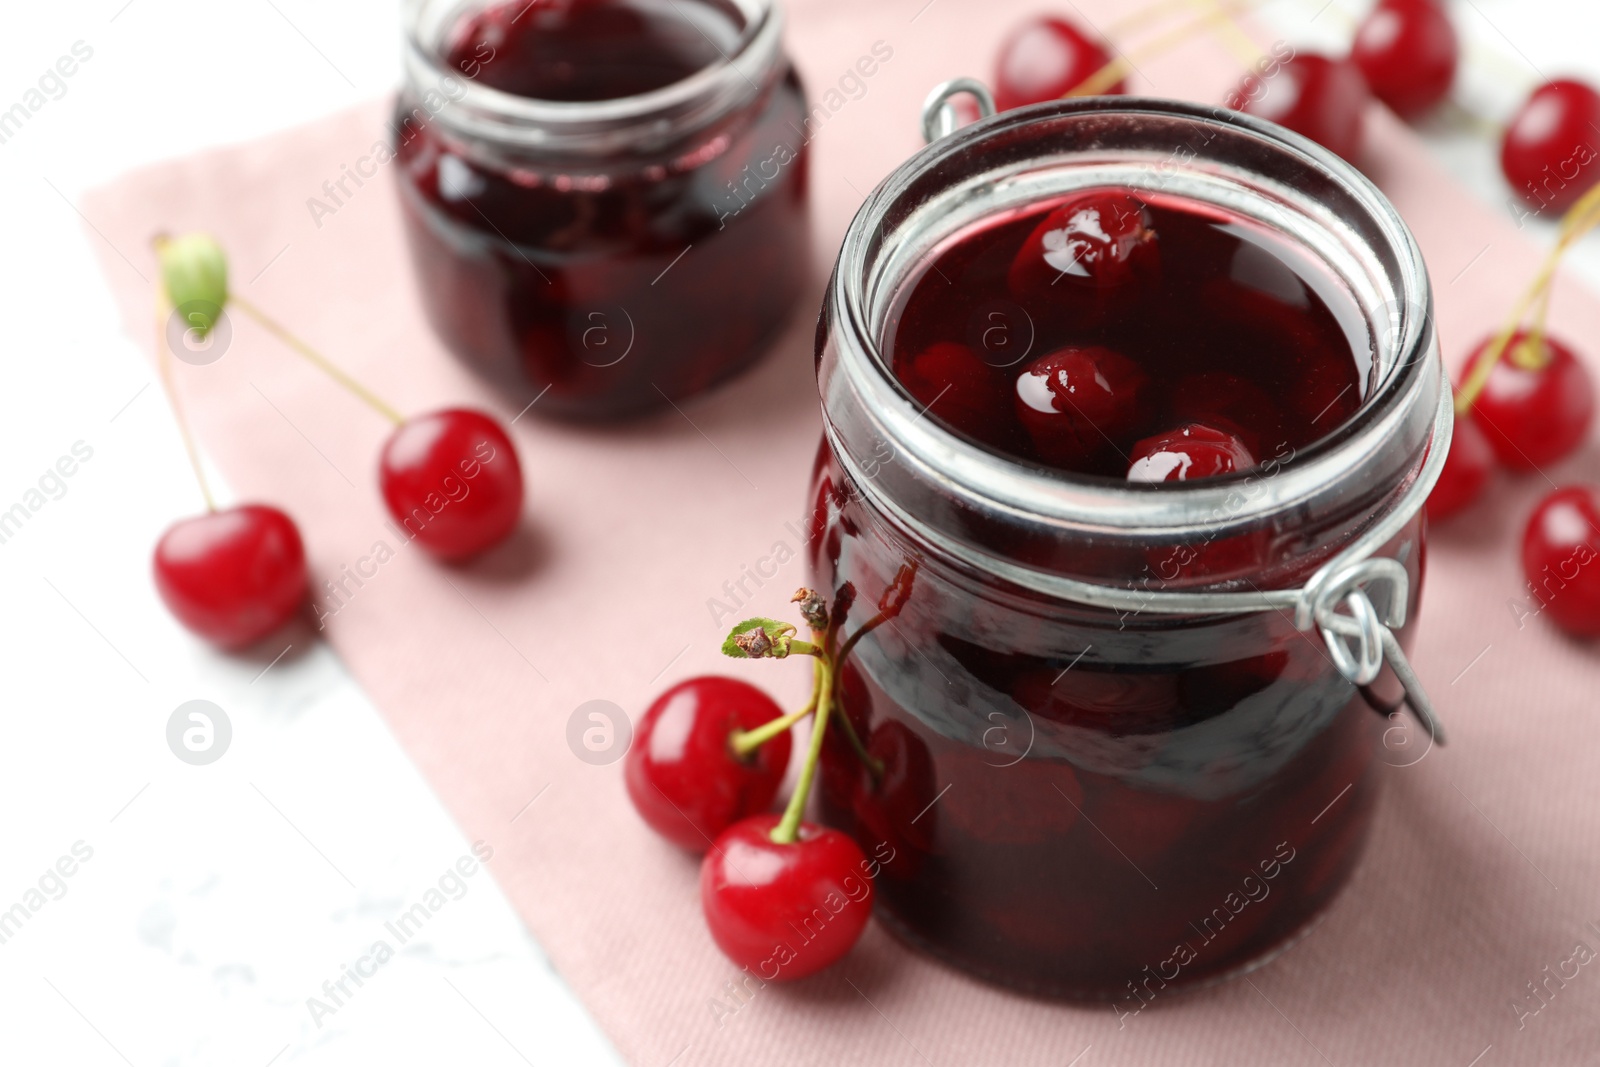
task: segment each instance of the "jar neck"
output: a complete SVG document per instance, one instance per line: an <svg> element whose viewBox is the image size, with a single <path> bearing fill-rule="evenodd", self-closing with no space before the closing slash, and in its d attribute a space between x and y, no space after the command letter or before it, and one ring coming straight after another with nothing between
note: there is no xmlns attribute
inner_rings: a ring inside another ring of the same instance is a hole
<svg viewBox="0 0 1600 1067"><path fill-rule="evenodd" d="M683 79L647 93L594 101L555 101L514 95L483 84L472 72L454 69L443 61L443 44L470 6L458 0L407 0L403 75L406 95L425 104L430 118L455 135L508 152L578 159L658 152L690 138L741 109L769 90L784 70L782 10L771 0L722 0L739 30L737 40L719 59Z"/></svg>
<svg viewBox="0 0 1600 1067"><path fill-rule="evenodd" d="M1419 248L1385 197L1352 166L1303 138L1234 112L1163 100L1101 98L1057 102L1000 114L942 138L902 165L873 192L850 225L825 301L819 372L827 437L841 463L874 505L896 523L972 565L1046 591L1059 576L1118 585L1149 579L1138 565L1149 547L1213 541L1264 529L1322 528L1336 541L1392 509L1419 474L1431 440L1444 383L1431 316L1431 295ZM1362 407L1343 426L1284 461L1243 473L1190 483L1138 485L1028 466L955 435L930 418L896 379L880 343L898 294L940 243L980 219L1077 188L1108 184L1190 198L1250 217L1320 256L1363 311L1371 334L1373 370ZM1293 581L1296 561L1281 560L1280 574L1253 574L1255 582Z"/></svg>

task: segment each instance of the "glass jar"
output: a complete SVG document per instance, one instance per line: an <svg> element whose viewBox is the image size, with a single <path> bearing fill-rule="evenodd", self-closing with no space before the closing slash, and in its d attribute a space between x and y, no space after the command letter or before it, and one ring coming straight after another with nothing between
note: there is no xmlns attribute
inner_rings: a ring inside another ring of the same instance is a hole
<svg viewBox="0 0 1600 1067"><path fill-rule="evenodd" d="M817 356L825 434L813 485L812 579L820 590L855 592L841 635L860 634L839 667L839 726L826 737L821 804L826 822L848 829L879 863L879 915L906 940L976 975L1039 994L1112 1000L1121 1016L1173 991L1252 966L1293 941L1335 896L1357 860L1373 816L1386 720L1407 698L1430 733L1438 727L1401 650L1413 628L1425 561L1421 505L1449 446L1450 400L1430 317L1431 293L1419 249L1386 199L1351 166L1305 139L1250 117L1172 101L1103 98L1055 102L996 115L936 140L883 181L852 221L824 301ZM1198 481L1145 484L1047 470L997 453L938 424L893 376L884 350L901 294L943 243L1002 212L1095 185L1185 197L1261 223L1315 256L1349 293L1367 322L1372 366L1357 413L1317 443L1242 473Z"/></svg>
<svg viewBox="0 0 1600 1067"><path fill-rule="evenodd" d="M462 362L528 399L540 397L535 413L583 418L624 417L699 393L753 364L779 335L810 274L805 102L798 79L781 46L782 16L770 0L587 0L583 3L530 4L523 0L409 0L404 88L397 99L394 132L404 224L426 314L440 339Z"/></svg>

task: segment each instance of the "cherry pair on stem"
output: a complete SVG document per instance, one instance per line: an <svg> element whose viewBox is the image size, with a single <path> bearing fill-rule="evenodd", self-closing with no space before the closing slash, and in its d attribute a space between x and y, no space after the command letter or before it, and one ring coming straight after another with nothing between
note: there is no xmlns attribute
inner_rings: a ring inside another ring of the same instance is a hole
<svg viewBox="0 0 1600 1067"><path fill-rule="evenodd" d="M1264 56L1232 19L1254 5L1254 0L1211 0L1210 11L1124 55L1063 17L1038 17L1019 26L1001 46L994 79L997 106L1002 110L1064 97L1124 93L1126 76L1140 63L1215 26L1248 71L1226 100L1227 105L1281 124L1354 161L1361 151L1364 112L1374 96L1407 120L1415 120L1435 109L1449 95L1460 61L1461 41L1441 0L1380 0L1356 26L1349 57L1339 58L1283 46ZM1509 120L1501 136L1499 164L1511 190L1535 211L1566 211L1600 179L1600 91L1578 79L1560 78L1538 84ZM1175 9L1193 7L1193 0L1159 0L1111 26L1112 37L1129 33Z"/></svg>
<svg viewBox="0 0 1600 1067"><path fill-rule="evenodd" d="M505 540L519 522L523 496L522 473L514 445L496 420L480 411L452 407L407 419L291 332L228 287L227 259L218 242L204 233L155 240L163 280L157 318L159 369L208 510L172 524L158 541L152 562L156 587L169 609L189 630L227 650L246 647L287 623L302 608L309 583L304 541L294 520L280 508L256 502L218 509L208 487L180 401L164 329L169 307L183 315L190 338L205 341L227 306L239 309L389 420L396 427L381 450L379 488L393 520L429 552L444 560L463 560Z"/></svg>
<svg viewBox="0 0 1600 1067"><path fill-rule="evenodd" d="M1447 13L1436 0L1382 0L1358 25L1349 57L1340 58L1282 47L1264 56L1233 19L1253 5L1252 0L1211 0L1194 19L1147 42L1133 52L1112 55L1113 48L1062 17L1038 17L1019 26L1001 46L995 73L996 106L1002 110L1064 97L1123 93L1134 65L1186 41L1207 28L1216 28L1249 71L1226 99L1228 106L1277 122L1352 160L1360 154L1365 108L1374 95L1409 119L1434 108L1449 93L1459 61L1459 41ZM1160 0L1112 25L1112 37L1130 33L1174 10L1195 7L1193 0Z"/></svg>
<svg viewBox="0 0 1600 1067"><path fill-rule="evenodd" d="M676 845L705 854L700 879L702 906L713 939L727 957L766 980L792 980L812 974L843 957L860 937L871 914L874 868L855 841L841 831L805 821L804 812L821 759L825 736L834 720L875 780L884 774L883 764L868 753L845 715L835 715L837 669L867 632L898 614L909 595L916 568L904 567L879 602L879 612L842 642L838 630L854 599L853 586L844 586L830 609L820 594L803 588L793 598L812 636L801 640L794 625L767 618L751 618L735 626L722 646L724 654L738 659L781 659L803 655L813 660L813 691L802 708L785 716L764 692L736 679L706 676L679 683L656 700L645 715L625 763L625 781L631 800L647 824ZM790 728L809 717L811 732L793 793L781 815L766 812L784 777L791 751Z"/></svg>
<svg viewBox="0 0 1600 1067"><path fill-rule="evenodd" d="M1600 188L1598 184L1581 198L1563 218L1559 239L1528 289L1517 302L1502 329L1479 345L1467 362L1455 399L1455 432L1443 472L1428 501L1429 517L1440 521L1464 511L1483 494L1497 466L1518 473L1536 472L1567 457L1589 437L1596 404L1591 376L1572 349L1548 335L1547 322L1553 284L1562 258L1583 235L1600 224ZM1530 592L1558 625L1577 636L1600 636L1600 527L1600 489L1574 485L1556 490L1541 501L1523 529L1522 562Z"/></svg>

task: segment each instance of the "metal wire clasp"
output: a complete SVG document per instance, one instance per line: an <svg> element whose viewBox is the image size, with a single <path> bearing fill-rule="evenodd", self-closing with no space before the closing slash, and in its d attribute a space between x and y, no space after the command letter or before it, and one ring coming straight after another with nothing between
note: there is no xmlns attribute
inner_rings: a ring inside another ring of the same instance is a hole
<svg viewBox="0 0 1600 1067"><path fill-rule="evenodd" d="M986 85L972 77L958 77L942 82L935 86L925 99L921 111L921 131L926 142L931 143L953 132L957 127L957 114L949 102L952 97L965 93L973 97L977 104L980 118L986 118L996 113L994 98Z"/></svg>
<svg viewBox="0 0 1600 1067"><path fill-rule="evenodd" d="M1386 661L1404 689L1406 701L1436 744L1445 742L1444 730L1425 691L1392 630L1405 624L1409 586L1408 574L1403 564L1392 558L1374 556L1337 565L1314 576L1303 589L1296 610L1296 626L1303 631L1318 627L1339 673L1358 688L1375 682Z"/></svg>

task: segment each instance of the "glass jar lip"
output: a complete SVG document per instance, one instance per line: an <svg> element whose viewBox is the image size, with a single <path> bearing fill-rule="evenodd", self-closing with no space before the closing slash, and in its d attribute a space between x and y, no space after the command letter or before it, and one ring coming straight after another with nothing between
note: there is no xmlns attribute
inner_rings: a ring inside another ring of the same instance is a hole
<svg viewBox="0 0 1600 1067"><path fill-rule="evenodd" d="M1419 407L1432 419L1431 392L1440 385L1429 281L1419 245L1387 198L1354 166L1311 140L1275 124L1223 108L1159 97L1080 97L1027 106L981 119L925 146L884 179L860 206L846 233L826 298L829 316L849 324L837 346L842 372L859 393L876 432L890 441L903 458L968 501L1021 518L1126 531L1172 531L1242 524L1311 498L1393 436ZM1032 123L1075 114L1148 115L1229 127L1293 154L1337 179L1380 226L1400 268L1398 319L1395 323L1395 358L1353 417L1279 466L1269 478L1252 471L1194 482L1142 484L1052 470L995 452L923 416L925 412L893 374L868 315L869 256L877 232L920 176L986 140ZM1239 484L1253 481L1266 487L1239 505ZM842 445L832 418L824 422L836 453Z"/></svg>
<svg viewBox="0 0 1600 1067"><path fill-rule="evenodd" d="M760 92L782 56L783 10L775 0L727 0L744 18L737 44L723 55L687 77L649 92L595 101L556 101L527 97L486 86L442 64L434 40L426 39L425 27L432 8L459 8L461 0L405 0L403 70L408 87L417 88L454 81L459 88L435 117L456 131L514 147L554 149L582 154L602 154L668 140L716 120Z"/></svg>

